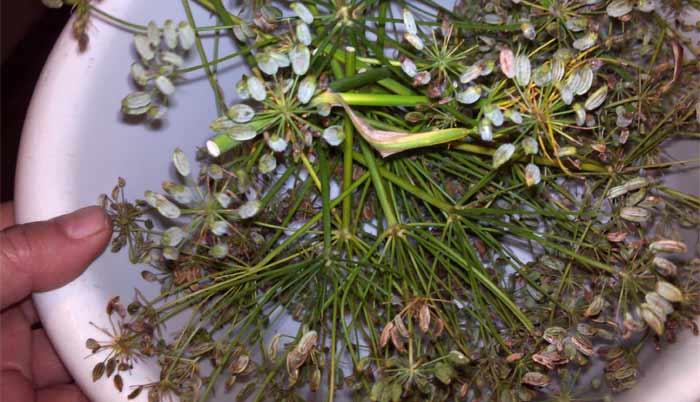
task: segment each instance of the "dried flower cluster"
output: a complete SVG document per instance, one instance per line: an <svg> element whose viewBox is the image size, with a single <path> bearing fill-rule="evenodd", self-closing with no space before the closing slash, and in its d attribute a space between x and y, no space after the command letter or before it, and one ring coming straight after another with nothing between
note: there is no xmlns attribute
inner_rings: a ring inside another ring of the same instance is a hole
<svg viewBox="0 0 700 402"><path fill-rule="evenodd" d="M182 0L189 21L129 25L139 59L130 70L138 89L124 98L123 113L161 120L176 83L187 84L187 72L204 68L219 106L197 168L179 148L171 156L178 175L132 204L124 197L124 180L100 201L115 220L114 252L127 245L132 262L148 265L142 277L161 286L161 295L152 301L139 295L127 308L112 299L107 312L118 321L104 341L89 340L87 346L100 360L93 378L112 377L120 392L125 385L120 373L145 358L157 360L162 372L159 382L134 386L129 397L147 391L149 400L208 400L219 383L238 400L293 401L308 399L394 401L465 401L604 400L635 385L640 373L636 356L647 339L672 343L681 330L699 331L693 320L700 312L700 260L692 255L680 228L698 229L700 198L667 185L664 174L678 166L697 166L697 161L673 161L663 153L665 144L677 139L698 139L700 114L698 23L687 19L698 2L641 0L501 1L458 1L449 9L428 1L292 2L285 11L263 1L231 13L220 0L197 1L216 14L221 26L197 27L188 0ZM239 53L207 60L202 37L213 30L237 40ZM219 73L211 67L240 56L251 70L242 75ZM192 316L173 338L161 330L170 318L183 312ZM202 65L185 68L185 57L197 49ZM588 384L583 379L601 360L605 365Z"/></svg>

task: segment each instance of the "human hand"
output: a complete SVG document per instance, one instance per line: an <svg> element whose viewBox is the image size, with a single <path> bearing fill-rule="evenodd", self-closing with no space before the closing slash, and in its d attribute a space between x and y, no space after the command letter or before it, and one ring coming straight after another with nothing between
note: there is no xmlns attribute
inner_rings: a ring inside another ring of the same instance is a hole
<svg viewBox="0 0 700 402"><path fill-rule="evenodd" d="M80 402L88 400L73 382L42 328L30 297L31 293L46 291L60 287L77 277L104 249L111 236L111 224L106 214L98 207L87 207L51 220L14 226L13 209L11 203L0 204L0 302L2 311L0 319L0 400L4 402L46 401L59 402Z"/></svg>

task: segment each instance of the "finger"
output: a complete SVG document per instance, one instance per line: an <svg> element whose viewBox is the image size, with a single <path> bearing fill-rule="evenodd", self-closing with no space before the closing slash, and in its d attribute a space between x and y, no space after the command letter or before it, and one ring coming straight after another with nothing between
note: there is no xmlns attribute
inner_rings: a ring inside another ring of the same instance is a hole
<svg viewBox="0 0 700 402"><path fill-rule="evenodd" d="M43 388L43 387L70 383L72 381L71 377L55 351L43 329L32 330L32 375L35 388Z"/></svg>
<svg viewBox="0 0 700 402"><path fill-rule="evenodd" d="M35 326L41 327L40 318L39 320L38 314L34 306L31 298L27 298L18 305L23 314L26 318L27 322L31 329L36 329Z"/></svg>
<svg viewBox="0 0 700 402"><path fill-rule="evenodd" d="M2 370L0 373L0 401L34 401L34 391L31 382L22 374L14 370Z"/></svg>
<svg viewBox="0 0 700 402"><path fill-rule="evenodd" d="M0 299L2 308L17 302L33 292L50 290L61 286L78 276L104 249L111 235L111 225L107 216L100 207L87 207L66 215L47 221L14 226L0 233L0 281L2 288Z"/></svg>
<svg viewBox="0 0 700 402"><path fill-rule="evenodd" d="M14 225L14 206L12 201L0 204L0 231L10 226Z"/></svg>
<svg viewBox="0 0 700 402"><path fill-rule="evenodd" d="M36 402L90 402L75 384L64 384L40 389L36 391Z"/></svg>
<svg viewBox="0 0 700 402"><path fill-rule="evenodd" d="M28 381L32 381L32 367L31 362L32 342L31 331L25 316L18 307L13 307L3 312L0 318L0 323L2 326L0 332L0 350L2 357L0 360L0 370L5 371L15 371L23 375Z"/></svg>

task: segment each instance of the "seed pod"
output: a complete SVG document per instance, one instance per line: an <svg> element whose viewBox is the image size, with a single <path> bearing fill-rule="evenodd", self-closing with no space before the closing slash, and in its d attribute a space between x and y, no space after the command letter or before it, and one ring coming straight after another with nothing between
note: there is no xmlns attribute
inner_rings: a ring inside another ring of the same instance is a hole
<svg viewBox="0 0 700 402"><path fill-rule="evenodd" d="M492 141L493 139L493 132L492 128L491 123L487 118L482 118L479 122L479 132L480 136L483 141Z"/></svg>
<svg viewBox="0 0 700 402"><path fill-rule="evenodd" d="M586 120L586 111L584 107L581 103L575 103L572 107L575 113L576 119L576 123L578 126L582 126L585 124Z"/></svg>
<svg viewBox="0 0 700 402"><path fill-rule="evenodd" d="M229 249L228 245L225 243L217 243L210 248L209 253L210 256L216 259L222 259L226 257L228 255Z"/></svg>
<svg viewBox="0 0 700 402"><path fill-rule="evenodd" d="M508 355L505 360L506 360L507 363L512 363L518 361L522 359L524 355L522 352L516 352Z"/></svg>
<svg viewBox="0 0 700 402"><path fill-rule="evenodd" d="M538 387L545 387L550 384L551 380L548 376L542 373L536 372L527 372L521 380L522 383L528 385Z"/></svg>
<svg viewBox="0 0 700 402"><path fill-rule="evenodd" d="M587 64L576 71L575 75L579 78L575 80L577 85L575 86L570 86L576 95L583 95L589 91L593 83L594 75L593 71L590 66Z"/></svg>
<svg viewBox="0 0 700 402"><path fill-rule="evenodd" d="M288 146L288 142L283 138L276 135L272 135L267 141L267 146L275 152L284 152Z"/></svg>
<svg viewBox="0 0 700 402"><path fill-rule="evenodd" d="M113 381L115 388L119 391L117 392L122 392L123 388L123 380L121 376L121 375L117 374L114 378Z"/></svg>
<svg viewBox="0 0 700 402"><path fill-rule="evenodd" d="M665 258L659 256L655 256L653 260L653 264L657 269L661 275L668 277L672 277L676 276L677 272L677 268L675 264L669 260Z"/></svg>
<svg viewBox="0 0 700 402"><path fill-rule="evenodd" d="M430 325L431 317L431 313L429 308L427 304L423 304L419 311L419 328L423 333L427 333Z"/></svg>
<svg viewBox="0 0 700 402"><path fill-rule="evenodd" d="M659 336L663 335L664 331L664 326L663 321L657 314L654 310L644 303L640 307L640 313L642 318L654 331Z"/></svg>
<svg viewBox="0 0 700 402"><path fill-rule="evenodd" d="M603 85L589 96L584 103L584 107L588 110L593 110L599 107L606 99L608 90L607 85Z"/></svg>
<svg viewBox="0 0 700 402"><path fill-rule="evenodd" d="M129 94L122 100L121 107L122 112L129 115L140 115L145 114L148 110L152 101L151 96L148 92L137 91Z"/></svg>
<svg viewBox="0 0 700 402"><path fill-rule="evenodd" d="M276 74L280 67L278 63L275 60L272 55L274 53L267 51L259 52L255 55L255 62L260 70L263 74L272 75Z"/></svg>
<svg viewBox="0 0 700 402"><path fill-rule="evenodd" d="M234 105L227 110L227 116L232 120L238 123L246 123L253 119L255 115L255 111L248 105L244 104L238 104Z"/></svg>
<svg viewBox="0 0 700 402"><path fill-rule="evenodd" d="M513 123L518 124L522 124L523 121L522 116L517 110L512 109L508 109L503 112L505 117L512 121Z"/></svg>
<svg viewBox="0 0 700 402"><path fill-rule="evenodd" d="M525 169L525 177L526 183L528 187L539 184L541 181L541 173L539 167L533 163L529 163Z"/></svg>
<svg viewBox="0 0 700 402"><path fill-rule="evenodd" d="M394 330L394 326L393 322L388 322L385 326L380 335L379 342L379 347L381 348L385 347L389 340L391 336L391 334Z"/></svg>
<svg viewBox="0 0 700 402"><path fill-rule="evenodd" d="M166 229L161 238L161 243L165 246L177 247L182 241L186 235L182 229L178 227L173 227Z"/></svg>
<svg viewBox="0 0 700 402"><path fill-rule="evenodd" d="M310 65L310 61L311 55L309 49L306 45L302 44L296 44L290 49L288 54L291 62L293 72L297 75L302 76L307 72Z"/></svg>
<svg viewBox="0 0 700 402"><path fill-rule="evenodd" d="M133 40L134 46L137 51L139 55L143 60L148 61L152 60L155 56L155 52L152 47L151 41L147 36L143 35L136 35Z"/></svg>
<svg viewBox="0 0 700 402"><path fill-rule="evenodd" d="M418 72L416 64L410 58L403 56L402 55L400 63L402 71L407 75L412 78L415 77Z"/></svg>
<svg viewBox="0 0 700 402"><path fill-rule="evenodd" d="M558 349L567 333L567 331L560 327L553 326L546 329L545 330L542 336L544 340L553 345L557 346Z"/></svg>
<svg viewBox="0 0 700 402"><path fill-rule="evenodd" d="M195 33L193 29L190 25L185 22L180 22L178 26L178 36L181 48L186 51L192 48L194 44L195 40Z"/></svg>
<svg viewBox="0 0 700 402"><path fill-rule="evenodd" d="M241 354L231 365L231 372L236 375L239 374L243 373L246 369L247 368L250 361L250 357L246 354Z"/></svg>
<svg viewBox="0 0 700 402"><path fill-rule="evenodd" d="M246 141L254 138L257 136L257 132L250 126L246 125L236 125L226 130L226 134L232 139L239 141Z"/></svg>
<svg viewBox="0 0 700 402"><path fill-rule="evenodd" d="M665 320L666 316L672 313L674 309L671 303L666 299L662 297L659 293L655 292L650 292L645 295L645 299L646 303L652 307L655 311L659 317Z"/></svg>
<svg viewBox="0 0 700 402"><path fill-rule="evenodd" d="M560 147L556 152L556 155L560 157L574 156L577 152L576 148L572 146L562 146L564 147Z"/></svg>
<svg viewBox="0 0 700 402"><path fill-rule="evenodd" d="M435 377L441 382L446 385L450 384L455 373L454 369L449 365L443 362L440 362L435 365Z"/></svg>
<svg viewBox="0 0 700 402"><path fill-rule="evenodd" d="M570 86L566 84L562 85L559 82L557 86L560 96L562 100L566 105L570 105L573 101L574 93Z"/></svg>
<svg viewBox="0 0 700 402"><path fill-rule="evenodd" d="M592 344L590 340L589 340L584 336L579 334L575 335L571 339L572 344L573 344L577 351L581 353L586 356L593 356L595 352Z"/></svg>
<svg viewBox="0 0 700 402"><path fill-rule="evenodd" d="M554 58L551 63L551 82L557 83L562 80L565 73L565 62L558 58Z"/></svg>
<svg viewBox="0 0 700 402"><path fill-rule="evenodd" d="M527 21L522 23L521 22L520 28L522 32L524 37L529 40L533 40L535 38L536 34L535 28L534 26L531 22Z"/></svg>
<svg viewBox="0 0 700 402"><path fill-rule="evenodd" d="M105 364L102 362L98 362L94 367L92 373L92 378L93 382L95 382L99 380L103 375L105 371Z"/></svg>
<svg viewBox="0 0 700 402"><path fill-rule="evenodd" d="M501 69L503 73L507 78L512 79L515 75L515 69L514 65L515 61L515 57L512 50L508 48L502 48L500 51L499 60Z"/></svg>
<svg viewBox="0 0 700 402"><path fill-rule="evenodd" d="M181 213L180 209L166 198L160 194L156 194L155 208L157 209L160 214L167 218L174 219L178 218Z"/></svg>
<svg viewBox="0 0 700 402"><path fill-rule="evenodd" d="M456 350L451 350L448 354L448 360L453 364L459 366L463 366L469 364L472 360L469 358L461 352Z"/></svg>
<svg viewBox="0 0 700 402"><path fill-rule="evenodd" d="M404 323L402 318L398 313L394 318L393 320L395 329L402 337L407 338L410 336L409 332Z"/></svg>
<svg viewBox="0 0 700 402"><path fill-rule="evenodd" d="M168 49L174 49L177 45L177 33L176 28L172 20L169 19L164 22L163 29L163 35L165 43Z"/></svg>
<svg viewBox="0 0 700 402"><path fill-rule="evenodd" d="M312 35L308 25L303 22L298 22L296 25L296 36L299 42L307 46L311 45L312 39Z"/></svg>
<svg viewBox="0 0 700 402"><path fill-rule="evenodd" d="M581 323L577 324L577 332L582 335L585 336L594 336L596 333L596 328L588 324L584 323Z"/></svg>
<svg viewBox="0 0 700 402"><path fill-rule="evenodd" d="M466 84L472 81L481 75L484 69L484 65L479 63L475 63L467 68L464 72L460 77L460 83Z"/></svg>
<svg viewBox="0 0 700 402"><path fill-rule="evenodd" d="M679 253L683 253L687 252L687 247L684 243L677 241L664 239L650 243L649 247L652 251L656 252Z"/></svg>
<svg viewBox="0 0 700 402"><path fill-rule="evenodd" d="M656 292L662 297L667 300L671 302L683 302L684 300L683 294L679 288L668 282L664 281L658 281L656 284Z"/></svg>
<svg viewBox="0 0 700 402"><path fill-rule="evenodd" d="M416 50L421 51L422 51L424 47L424 43L422 39L418 36L415 34L408 32L404 34L404 37L409 44L411 44Z"/></svg>
<svg viewBox="0 0 700 402"><path fill-rule="evenodd" d="M515 145L508 143L499 146L493 155L492 167L495 169L499 168L501 166L509 160L510 160L515 151Z"/></svg>
<svg viewBox="0 0 700 402"><path fill-rule="evenodd" d="M185 176L189 176L190 172L190 165L187 157L184 152L180 148L176 148L173 153L172 157L173 163L176 169L180 175Z"/></svg>
<svg viewBox="0 0 700 402"><path fill-rule="evenodd" d="M427 71L421 71L416 74L414 78L413 85L416 86L420 86L427 85L430 81L431 80L431 76L429 72Z"/></svg>
<svg viewBox="0 0 700 402"><path fill-rule="evenodd" d="M250 95L254 100L261 101L265 100L266 96L266 90L264 85L261 80L254 76L249 76L246 81L247 88Z"/></svg>
<svg viewBox="0 0 700 402"><path fill-rule="evenodd" d="M640 223L644 223L649 220L651 215L649 210L643 208L635 207L623 207L620 212L620 218L632 222Z"/></svg>
<svg viewBox="0 0 700 402"><path fill-rule="evenodd" d="M596 295L593 299L585 311L583 316L590 317L595 316L599 314L605 306L605 299L600 295Z"/></svg>
<svg viewBox="0 0 700 402"><path fill-rule="evenodd" d="M549 85L552 81L552 75L551 66L548 64L543 64L535 69L533 76L533 79L536 86L540 88Z"/></svg>
<svg viewBox="0 0 700 402"><path fill-rule="evenodd" d="M483 112L486 118L488 118L494 126L498 127L502 125L504 121L504 116L500 109L496 106L492 104L488 104L483 107Z"/></svg>
<svg viewBox="0 0 700 402"><path fill-rule="evenodd" d="M390 335L391 340L393 345L399 353L401 353L405 352L405 349L403 340L399 337L398 332L399 331L393 330Z"/></svg>
<svg viewBox="0 0 700 402"><path fill-rule="evenodd" d="M322 137L329 145L334 146L338 146L344 141L345 137L345 133L342 127L338 125L334 125L326 128L323 132Z"/></svg>
<svg viewBox="0 0 700 402"><path fill-rule="evenodd" d="M299 2L292 2L289 7L304 23L309 24L313 23L314 17L308 8L303 4Z"/></svg>
<svg viewBox="0 0 700 402"><path fill-rule="evenodd" d="M321 372L319 368L317 366L312 372L311 376L309 380L309 387L312 392L316 392L320 388L321 378Z"/></svg>
<svg viewBox="0 0 700 402"><path fill-rule="evenodd" d="M584 51L594 46L597 40L598 36L597 32L589 32L574 41L572 45L574 48L580 51Z"/></svg>
<svg viewBox="0 0 700 402"><path fill-rule="evenodd" d="M466 104L472 104L478 101L482 94L482 88L479 86L471 86L466 89L462 91L457 92L455 98L459 103Z"/></svg>
<svg viewBox="0 0 700 402"><path fill-rule="evenodd" d="M417 34L417 27L414 15L409 9L403 7L402 12L404 26L407 32L414 35Z"/></svg>
<svg viewBox="0 0 700 402"><path fill-rule="evenodd" d="M250 200L243 204L238 210L238 214L241 219L248 219L256 215L259 211L261 204L260 200Z"/></svg>
<svg viewBox="0 0 700 402"><path fill-rule="evenodd" d="M570 18L566 20L565 25L571 32L580 32L586 29L588 25L588 20L584 17L573 17L575 18Z"/></svg>
<svg viewBox="0 0 700 402"><path fill-rule="evenodd" d="M529 58L525 55L520 54L515 58L514 73L515 82L520 86L524 86L528 85L531 77L531 64Z"/></svg>
<svg viewBox="0 0 700 402"><path fill-rule="evenodd" d="M131 67L131 75L134 80L138 85L143 86L147 85L148 82L152 76L141 63L133 63Z"/></svg>
<svg viewBox="0 0 700 402"><path fill-rule="evenodd" d="M608 5L606 9L607 14L611 17L615 18L619 18L625 16L633 10L633 7L630 1L626 0L612 0Z"/></svg>
<svg viewBox="0 0 700 402"><path fill-rule="evenodd" d="M521 145L526 155L536 155L538 152L539 147L538 143L536 139L532 137L527 137L522 140Z"/></svg>

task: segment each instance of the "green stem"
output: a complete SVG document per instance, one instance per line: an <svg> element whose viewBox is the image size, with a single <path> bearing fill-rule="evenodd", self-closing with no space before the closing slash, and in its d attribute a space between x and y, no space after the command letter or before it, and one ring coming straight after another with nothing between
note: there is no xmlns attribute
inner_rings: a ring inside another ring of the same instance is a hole
<svg viewBox="0 0 700 402"><path fill-rule="evenodd" d="M391 207L381 176L376 165L374 154L366 142L367 141L361 141L361 147L362 153L371 177L375 190L377 198L379 201L383 212L386 218L388 227L394 227L398 222Z"/></svg>
<svg viewBox="0 0 700 402"><path fill-rule="evenodd" d="M353 159L353 124L347 116L344 121L344 128L345 136L343 152L343 189L346 190L350 187L352 181ZM342 229L347 235L349 232L351 216L352 197L348 197L343 201L342 212ZM350 47L346 49L346 58L345 73L346 77L350 77L354 76L356 69L355 49Z"/></svg>

